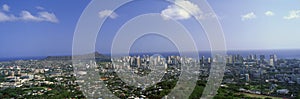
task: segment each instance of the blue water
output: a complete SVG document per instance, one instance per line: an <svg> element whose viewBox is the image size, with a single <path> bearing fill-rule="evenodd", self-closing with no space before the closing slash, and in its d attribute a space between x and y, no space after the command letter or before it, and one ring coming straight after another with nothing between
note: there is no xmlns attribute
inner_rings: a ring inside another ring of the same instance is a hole
<svg viewBox="0 0 300 99"><path fill-rule="evenodd" d="M265 55L266 58L269 58L269 55L276 54L278 59L293 59L295 58L300 59L300 49L291 50L293 49L290 50L252 50L234 51L227 51L227 55L234 55L238 54L244 57L245 57L251 54L256 54L258 58L259 56L260 55ZM37 60L46 58L46 56L41 56L37 57L16 57L4 58L0 58L0 61L5 61L22 60ZM142 55L148 55L159 54L165 57L173 55L179 55L179 53L177 52L163 52L159 53L131 53L129 54L133 56ZM211 57L211 52L209 51L201 51L203 52L199 52L199 57L205 56L206 57ZM110 56L109 54L105 54L105 55Z"/></svg>
<svg viewBox="0 0 300 99"><path fill-rule="evenodd" d="M46 56L37 56L33 57L12 57L4 58L0 58L0 61L8 61L21 60L38 60L46 58Z"/></svg>
<svg viewBox="0 0 300 99"><path fill-rule="evenodd" d="M300 58L300 51L299 49L295 50L297 49L292 49L288 50L257 50L241 51L229 51L226 53L230 55L235 54L239 54L243 56L247 56L251 54L261 55L265 55L267 59L268 57L269 59L269 55L276 54L277 58L283 59L287 59ZM258 55L257 57L259 57Z"/></svg>
<svg viewBox="0 0 300 99"><path fill-rule="evenodd" d="M277 58L280 59L292 59L297 58L295 59L300 59L300 49L296 49L298 50L245 50L237 51L239 50L233 51L227 51L227 55L236 55L238 54L244 57L246 57L252 54L253 55L257 55L258 58L259 56L260 55L266 55L264 56L268 59L270 55L275 54L276 54ZM206 57L211 57L211 52L209 51L201 51L203 52L199 52L199 57L205 56ZM170 52L166 53L158 53L165 57L167 56L174 55L179 55L179 53L177 52ZM142 55L144 54L149 55L158 54L156 53L143 53ZM129 55L140 55L142 54L136 53L132 53Z"/></svg>

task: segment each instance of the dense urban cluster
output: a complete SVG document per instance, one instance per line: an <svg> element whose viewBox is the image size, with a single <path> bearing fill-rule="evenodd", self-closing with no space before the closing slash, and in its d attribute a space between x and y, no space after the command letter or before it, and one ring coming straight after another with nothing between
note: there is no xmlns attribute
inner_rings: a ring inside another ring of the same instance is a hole
<svg viewBox="0 0 300 99"><path fill-rule="evenodd" d="M116 96L120 98L161 98L169 94L176 85L181 74L182 66L195 65L199 67L199 75L196 79L198 80L196 85L192 93L189 98L193 99L201 97L202 92L206 85L206 84L212 64L217 58L206 57L202 57L198 60L192 58L177 56L168 56L164 57L159 55L150 56L146 54L141 56L126 56L118 58L113 58L111 62L96 62L100 77L98 80L104 82L106 87ZM280 59L273 55L268 56L262 55L254 55L243 56L236 54L238 55L230 55L223 57L226 62L225 74L221 85L215 98L295 98L299 97L300 83L300 59ZM76 73L74 73L74 67L71 60L18 60L16 61L0 62L0 98L41 98L45 97L54 98L85 98L84 94L81 90L78 82L80 82L76 77ZM128 81L120 78L127 76L118 75L120 72L136 74L137 77L149 76L153 72L158 75L149 77L152 79L145 84L128 80Z"/></svg>
<svg viewBox="0 0 300 99"><path fill-rule="evenodd" d="M152 56L145 55L141 56L127 56L113 59L113 63L108 63L102 70L101 74L103 75L102 78L106 83L108 88L117 96L121 98L162 98L166 95L171 92L171 91L175 86L178 80L181 73L181 64L191 65L191 64L196 62L196 60L191 58L187 58L176 56L169 56L165 58L161 56ZM139 76L145 76L148 75L147 78L151 79L148 81L144 80L136 81L131 79L135 78L139 78ZM117 73L123 72L129 73L129 76L124 73L119 76L118 77ZM116 70L110 73L109 71L111 70ZM136 74L136 77L132 76L132 74ZM151 71L154 75L150 75ZM129 82L124 80L129 79Z"/></svg>
<svg viewBox="0 0 300 99"><path fill-rule="evenodd" d="M1 66L0 71L1 77L0 88L1 86L0 95L1 98L41 98L46 97L53 98L84 97L79 90L78 86L75 81L75 77L73 74L73 68L70 61L58 61L36 60L27 60L25 61L21 60L17 60L19 61L1 62L0 65Z"/></svg>
<svg viewBox="0 0 300 99"><path fill-rule="evenodd" d="M271 55L268 57L264 55L260 55L258 56L253 54L248 56L244 57L240 55L231 55L226 58L227 63L225 75L223 79L224 84L236 85L237 91L246 93L257 94L280 97L284 97L288 98L295 97L299 94L300 82L300 59L278 59L276 55Z"/></svg>

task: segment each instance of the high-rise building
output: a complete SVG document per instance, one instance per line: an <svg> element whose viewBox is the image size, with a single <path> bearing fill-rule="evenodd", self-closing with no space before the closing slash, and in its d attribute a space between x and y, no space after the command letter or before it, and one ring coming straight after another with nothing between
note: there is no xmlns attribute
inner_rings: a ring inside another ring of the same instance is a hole
<svg viewBox="0 0 300 99"><path fill-rule="evenodd" d="M168 67L168 65L167 64L164 65L165 67L166 70Z"/></svg>
<svg viewBox="0 0 300 99"><path fill-rule="evenodd" d="M265 61L265 55L260 55L260 63L264 63Z"/></svg>
<svg viewBox="0 0 300 99"><path fill-rule="evenodd" d="M275 66L277 61L277 57L274 53L273 55L270 55L270 64L271 66Z"/></svg>
<svg viewBox="0 0 300 99"><path fill-rule="evenodd" d="M134 65L134 62L135 58L134 57L130 57L130 65Z"/></svg>
<svg viewBox="0 0 300 99"><path fill-rule="evenodd" d="M245 74L245 79L247 82L250 81L250 77L249 74Z"/></svg>
<svg viewBox="0 0 300 99"><path fill-rule="evenodd" d="M171 57L169 55L168 58L167 63L170 64L171 64Z"/></svg>
<svg viewBox="0 0 300 99"><path fill-rule="evenodd" d="M230 64L234 63L233 62L233 58L230 54L230 56L228 56L226 62Z"/></svg>
<svg viewBox="0 0 300 99"><path fill-rule="evenodd" d="M252 54L250 55L249 55L248 59L252 60L256 60L256 55L254 54L255 55Z"/></svg>
<svg viewBox="0 0 300 99"><path fill-rule="evenodd" d="M157 57L157 62L160 62L161 60L161 58L159 54Z"/></svg>
<svg viewBox="0 0 300 99"><path fill-rule="evenodd" d="M277 56L274 54L272 55L270 55L270 60L272 58L275 63L277 60Z"/></svg>
<svg viewBox="0 0 300 99"><path fill-rule="evenodd" d="M137 63L138 64L136 64L139 68L141 64L141 59L139 55L136 59Z"/></svg>
<svg viewBox="0 0 300 99"><path fill-rule="evenodd" d="M271 58L270 57L269 64L270 66L274 66L274 60Z"/></svg>
<svg viewBox="0 0 300 99"><path fill-rule="evenodd" d="M205 64L205 56L202 56L201 60L201 64Z"/></svg>
<svg viewBox="0 0 300 99"><path fill-rule="evenodd" d="M244 62L243 61L243 57L241 55L237 54L236 59L237 57L236 61L240 63Z"/></svg>

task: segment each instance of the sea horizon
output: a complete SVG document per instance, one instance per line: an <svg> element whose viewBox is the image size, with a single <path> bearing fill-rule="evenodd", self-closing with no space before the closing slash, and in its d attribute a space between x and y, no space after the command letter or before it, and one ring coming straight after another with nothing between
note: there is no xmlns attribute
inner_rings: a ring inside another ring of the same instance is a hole
<svg viewBox="0 0 300 99"><path fill-rule="evenodd" d="M238 54L244 57L245 57L252 54L252 55L256 54L258 58L259 56L257 55L265 55L268 60L269 56L269 55L276 54L277 58L282 59L296 59L300 58L300 49L271 49L269 50L230 50L226 51L227 53L227 55L236 55ZM16 56L14 57L0 57L0 60L1 62L6 61L27 60L39 60L44 59L49 56ZM179 52L148 52L146 53L132 53L128 54L131 56L146 55L150 55L159 54L165 57L174 55L179 56ZM211 51L199 51L199 57L205 56L206 57L211 57ZM111 56L111 54L109 53L99 53L107 56ZM71 55L52 55L55 56L73 56ZM186 53L190 53L192 52L188 52ZM50 56L52 56L51 54Z"/></svg>

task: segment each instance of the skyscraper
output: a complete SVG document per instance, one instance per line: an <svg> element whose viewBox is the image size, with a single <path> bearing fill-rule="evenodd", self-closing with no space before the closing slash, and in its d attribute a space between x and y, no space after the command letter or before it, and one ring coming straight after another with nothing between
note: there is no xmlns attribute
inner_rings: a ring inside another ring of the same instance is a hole
<svg viewBox="0 0 300 99"><path fill-rule="evenodd" d="M202 56L201 60L201 64L204 64L205 62L205 56Z"/></svg>
<svg viewBox="0 0 300 99"><path fill-rule="evenodd" d="M265 61L265 55L260 55L260 63L264 63Z"/></svg>
<svg viewBox="0 0 300 99"><path fill-rule="evenodd" d="M270 58L269 63L270 66L274 66L274 62L273 58Z"/></svg>
<svg viewBox="0 0 300 99"><path fill-rule="evenodd" d="M269 61L271 66L275 66L277 61L277 57L274 53L273 55L270 55L270 61Z"/></svg>
<svg viewBox="0 0 300 99"><path fill-rule="evenodd" d="M136 59L137 61L137 65L139 68L141 64L141 60L139 55Z"/></svg>
<svg viewBox="0 0 300 99"><path fill-rule="evenodd" d="M230 56L228 56L226 61L228 62L226 63L232 64L233 62L233 58L230 54Z"/></svg>
<svg viewBox="0 0 300 99"><path fill-rule="evenodd" d="M245 74L245 79L247 82L250 81L250 77L249 74Z"/></svg>
<svg viewBox="0 0 300 99"><path fill-rule="evenodd" d="M170 64L171 64L171 57L169 55L168 58L167 63Z"/></svg>
<svg viewBox="0 0 300 99"><path fill-rule="evenodd" d="M272 55L270 55L270 60L272 58L275 63L277 60L277 56L274 54Z"/></svg>

